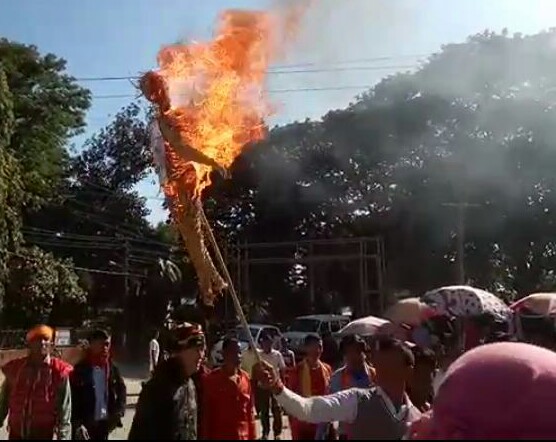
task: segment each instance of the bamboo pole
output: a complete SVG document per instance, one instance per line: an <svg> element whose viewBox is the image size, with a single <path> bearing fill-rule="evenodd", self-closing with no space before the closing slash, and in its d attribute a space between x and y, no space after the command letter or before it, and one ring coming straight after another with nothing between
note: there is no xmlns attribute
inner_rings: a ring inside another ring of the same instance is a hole
<svg viewBox="0 0 556 442"><path fill-rule="evenodd" d="M258 362L261 362L260 354L257 350L255 341L250 331L248 323L242 308L230 274L227 267L211 227L205 213L201 202L197 201L202 224L204 225L207 235L211 244L217 260L221 268L225 280L228 285L228 287L236 313L239 316L240 322L246 332L249 342L251 348L255 351L255 355Z"/></svg>

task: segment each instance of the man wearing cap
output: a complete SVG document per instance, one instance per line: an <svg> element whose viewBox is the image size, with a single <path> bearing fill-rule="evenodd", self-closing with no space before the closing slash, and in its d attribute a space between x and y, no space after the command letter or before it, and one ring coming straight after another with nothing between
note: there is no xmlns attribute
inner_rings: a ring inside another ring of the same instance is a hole
<svg viewBox="0 0 556 442"><path fill-rule="evenodd" d="M280 379L275 377L272 370L263 363L258 364L255 370L257 376L266 387L270 389L286 412L300 420L317 424L336 421L350 424L350 438L357 440L399 440L403 438L410 423L420 418L421 414L411 402L406 392L406 384L410 378L414 364L413 354L405 343L390 337L378 338L373 353L373 361L376 372L376 385L368 389L353 388L329 395L306 398L298 395L284 387Z"/></svg>
<svg viewBox="0 0 556 442"><path fill-rule="evenodd" d="M27 334L26 339L29 349L28 356L8 362L2 369L5 379L1 389L0 398L0 420L3 424L8 414L8 431L10 440L22 440L53 439L55 435L62 440L71 440L71 397L69 377L72 367L63 361L50 355L54 332L49 326L41 325L30 330Z"/></svg>
<svg viewBox="0 0 556 442"><path fill-rule="evenodd" d="M144 386L138 401L134 418L128 440L196 440L198 432L198 419L196 391L192 375L198 371L205 355L205 339L202 329L198 324L185 323L175 326L171 332L169 347L170 357L157 366L152 377Z"/></svg>
<svg viewBox="0 0 556 442"><path fill-rule="evenodd" d="M125 383L118 368L113 362L110 357L111 337L105 330L95 330L89 336L89 345L83 359L76 364L70 377L72 393L72 425L74 433L74 438L89 438L95 440L107 440L110 433L118 427L123 426L121 421L125 414L127 396Z"/></svg>
<svg viewBox="0 0 556 442"><path fill-rule="evenodd" d="M368 389L372 387L376 379L376 373L374 368L367 363L366 358L367 347L365 341L358 335L350 335L343 338L340 345L340 350L344 359L345 365L338 369L331 377L328 394L332 394L352 388L359 388ZM339 426L339 440L349 440L350 428L348 424L342 422ZM327 425L322 424L319 429L318 439L324 439L327 432L325 432Z"/></svg>

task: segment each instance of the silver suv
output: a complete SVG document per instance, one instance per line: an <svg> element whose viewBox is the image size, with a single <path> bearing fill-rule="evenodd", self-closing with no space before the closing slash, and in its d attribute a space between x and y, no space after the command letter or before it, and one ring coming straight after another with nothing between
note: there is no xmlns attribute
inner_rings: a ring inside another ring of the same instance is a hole
<svg viewBox="0 0 556 442"><path fill-rule="evenodd" d="M321 336L328 333L336 333L342 328L350 322L350 317L342 315L323 314L319 315L310 315L297 317L288 329L288 331L283 334L288 340L290 348L295 352L299 352L302 348L306 336L311 334Z"/></svg>

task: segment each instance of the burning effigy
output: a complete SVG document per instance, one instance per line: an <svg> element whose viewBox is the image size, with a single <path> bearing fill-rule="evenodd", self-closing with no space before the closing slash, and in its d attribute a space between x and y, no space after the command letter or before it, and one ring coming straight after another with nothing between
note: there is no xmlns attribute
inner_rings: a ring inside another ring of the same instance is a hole
<svg viewBox="0 0 556 442"><path fill-rule="evenodd" d="M225 276L226 270L215 265L207 244L217 247L202 208L202 193L211 183L211 175L215 170L227 176L230 167L246 144L263 139L266 132L265 120L273 113L264 89L269 66L279 52L285 33L289 32L300 10L291 8L287 13L229 10L221 14L215 37L212 41L204 43L178 44L163 47L158 54L158 69L144 74L140 81L140 88L145 97L154 105L156 117L151 129L153 156L161 186L167 200L173 221L180 233L198 277L199 286L204 302L209 305L231 282Z"/></svg>

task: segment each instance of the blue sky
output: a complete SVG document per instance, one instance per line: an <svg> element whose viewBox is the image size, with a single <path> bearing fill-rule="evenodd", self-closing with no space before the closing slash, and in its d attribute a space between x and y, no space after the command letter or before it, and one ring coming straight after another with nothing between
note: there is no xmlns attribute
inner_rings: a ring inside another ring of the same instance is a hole
<svg viewBox="0 0 556 442"><path fill-rule="evenodd" d="M533 33L556 25L556 0L314 0L315 6L305 21L298 41L281 65L314 62L326 67L338 62L389 57L382 61L377 60L344 64L344 67L370 67L374 70L361 70L271 75L268 87L273 90L372 85L388 74L416 66L426 55L438 50L442 44L461 41L468 35L487 29L499 31L506 26L511 32ZM209 38L218 12L228 8L262 9L269 5L270 0L48 0L0 0L0 36L25 43L37 45L41 51L54 53L66 59L69 73L78 78L133 75L155 67L156 53L162 45L184 38L201 40ZM273 94L279 112L272 122L278 124L298 119L317 118L330 109L346 106L364 88L354 88L336 91L303 91ZM134 90L128 81L84 82L96 97L88 116L87 136L107 124L114 113L129 102L130 98L99 98L106 95L134 94ZM156 185L152 179L140 184L139 190L148 200L152 223L164 219L166 215L161 208ZM83 141L82 137L76 141L77 145Z"/></svg>

